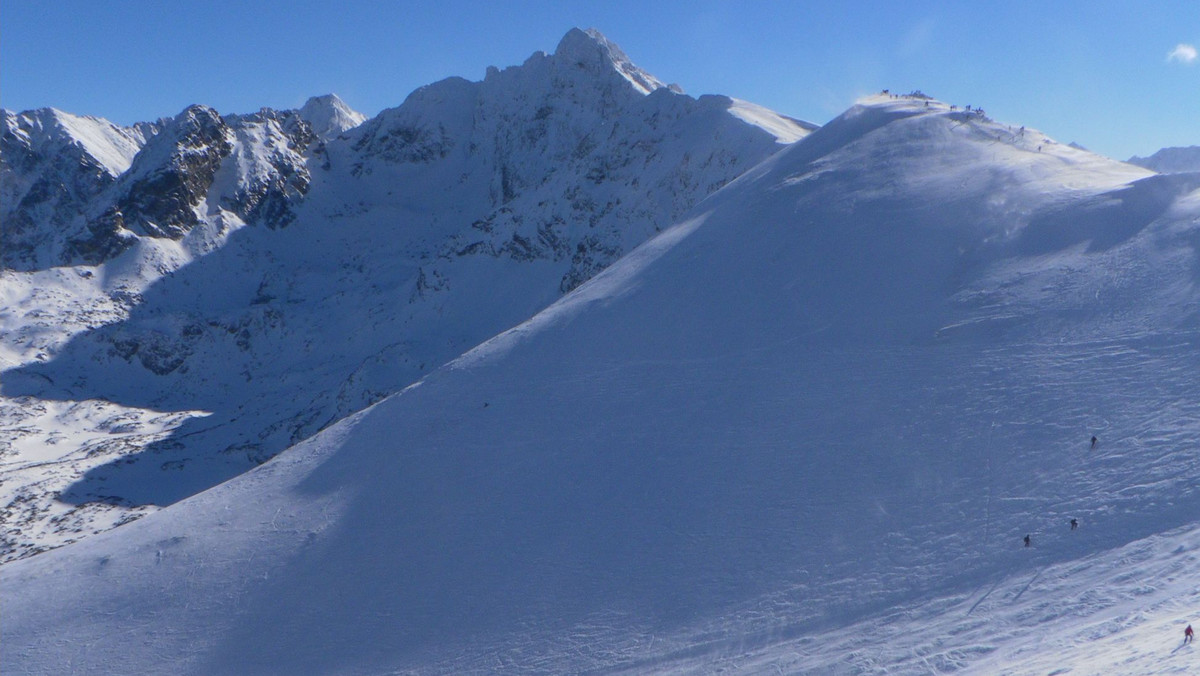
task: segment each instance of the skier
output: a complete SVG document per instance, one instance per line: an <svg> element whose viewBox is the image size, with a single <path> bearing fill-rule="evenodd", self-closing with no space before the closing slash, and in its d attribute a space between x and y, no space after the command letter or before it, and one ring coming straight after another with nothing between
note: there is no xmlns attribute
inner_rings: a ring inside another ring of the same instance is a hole
<svg viewBox="0 0 1200 676"><path fill-rule="evenodd" d="M1025 548L1026 547L1030 547L1031 545L1031 536L1028 534L1026 534L1023 539Z"/></svg>
<svg viewBox="0 0 1200 676"><path fill-rule="evenodd" d="M1098 442L1098 438L1096 436L1092 436L1091 439L1091 449L1095 448Z"/></svg>
<svg viewBox="0 0 1200 676"><path fill-rule="evenodd" d="M1078 521L1075 517L1070 520L1070 528L1072 531L1077 529L1078 525Z"/></svg>
<svg viewBox="0 0 1200 676"><path fill-rule="evenodd" d="M1192 628L1189 623L1185 629L1185 638L1184 643L1190 643L1194 638L1194 633Z"/></svg>

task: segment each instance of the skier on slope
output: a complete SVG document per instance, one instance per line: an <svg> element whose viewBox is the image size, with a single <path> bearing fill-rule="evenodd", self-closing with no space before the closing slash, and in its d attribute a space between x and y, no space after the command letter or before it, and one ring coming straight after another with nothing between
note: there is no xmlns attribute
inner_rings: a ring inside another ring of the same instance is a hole
<svg viewBox="0 0 1200 676"><path fill-rule="evenodd" d="M1184 643L1190 643L1194 638L1194 633L1192 628L1189 623L1185 629L1185 638Z"/></svg>
<svg viewBox="0 0 1200 676"><path fill-rule="evenodd" d="M1077 529L1078 525L1078 521L1077 518L1072 518L1069 523L1070 523L1070 528L1072 531Z"/></svg>
<svg viewBox="0 0 1200 676"><path fill-rule="evenodd" d="M1095 448L1098 442L1098 438L1097 437L1093 435L1091 438L1091 449Z"/></svg>
<svg viewBox="0 0 1200 676"><path fill-rule="evenodd" d="M1026 547L1030 547L1031 545L1031 538L1030 534L1026 534L1023 539L1025 548Z"/></svg>

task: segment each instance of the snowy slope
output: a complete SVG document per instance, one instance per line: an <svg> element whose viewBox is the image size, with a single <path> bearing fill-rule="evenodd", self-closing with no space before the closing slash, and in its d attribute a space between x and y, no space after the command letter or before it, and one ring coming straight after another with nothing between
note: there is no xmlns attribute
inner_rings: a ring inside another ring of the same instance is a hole
<svg viewBox="0 0 1200 676"><path fill-rule="evenodd" d="M50 484L19 452L12 461L22 474L0 475L0 498L10 506L1 555L16 556L99 531L128 516L179 500L249 469L334 422L402 388L481 341L528 318L670 224L718 188L814 127L721 95L690 98L642 71L598 32L571 30L552 54L536 53L520 66L490 70L480 83L453 78L418 89L401 105L357 126L336 97L313 98L302 110L225 116L196 105L165 125L108 192L116 207L99 249L118 254L97 266L78 268L103 289L73 299L107 295L121 300L109 321L78 325L66 320L47 322L77 328L50 341L43 323L54 307L75 307L42 295L23 296L5 325L18 366L4 371L0 438L16 450L56 434L69 437ZM104 421L133 413L146 421L135 438L110 434ZM21 396L49 402L44 425L29 422L19 408ZM95 402L104 415L65 422L58 413L79 402ZM41 285L22 280L13 289L38 289ZM77 528L95 510L105 517ZM98 443L113 453L93 453Z"/></svg>
<svg viewBox="0 0 1200 676"><path fill-rule="evenodd" d="M730 184L682 220L541 313L387 399L305 441L258 469L130 525L3 568L5 673L654 673L925 673L958 669L974 673L1185 673L1190 648L1171 654L1187 614L1200 612L1195 589L1198 406L1195 232L1200 223L1200 186L1194 176L1160 177L931 100L871 98Z"/></svg>

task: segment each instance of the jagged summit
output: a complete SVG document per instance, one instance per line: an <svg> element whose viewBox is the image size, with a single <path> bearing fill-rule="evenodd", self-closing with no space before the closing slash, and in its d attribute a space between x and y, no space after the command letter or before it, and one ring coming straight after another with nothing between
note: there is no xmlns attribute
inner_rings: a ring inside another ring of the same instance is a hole
<svg viewBox="0 0 1200 676"><path fill-rule="evenodd" d="M654 90L668 86L652 75L633 64L626 54L615 44L594 28L583 30L573 27L560 41L553 56L561 60L571 61L582 67L595 71L605 68L613 68L644 94ZM670 85L672 91L683 92L677 85Z"/></svg>
<svg viewBox="0 0 1200 676"><path fill-rule="evenodd" d="M356 127L366 120L366 116L352 109L337 94L331 94L311 97L297 112L300 118L309 123L319 138L327 140L333 138L350 129Z"/></svg>
<svg viewBox="0 0 1200 676"><path fill-rule="evenodd" d="M488 66L485 81L499 79L510 84L513 71L527 74L551 72L570 77L569 72L584 72L597 83L617 78L637 93L645 95L660 89L665 89L682 94L682 88L675 84L666 84L653 75L636 66L620 48L597 30L573 28L561 39L553 54L537 51L520 66L501 69L494 66Z"/></svg>

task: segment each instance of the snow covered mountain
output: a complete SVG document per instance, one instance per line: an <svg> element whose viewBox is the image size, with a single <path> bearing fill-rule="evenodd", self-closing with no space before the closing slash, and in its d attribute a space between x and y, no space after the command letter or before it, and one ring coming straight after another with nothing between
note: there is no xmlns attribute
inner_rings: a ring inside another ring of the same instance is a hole
<svg viewBox="0 0 1200 676"><path fill-rule="evenodd" d="M328 95L310 98L302 108L298 110L298 116L309 124L315 134L321 139L329 140L361 124L366 120L365 116L352 109L336 95Z"/></svg>
<svg viewBox="0 0 1200 676"><path fill-rule="evenodd" d="M0 138L0 219L5 224L0 233L0 261L6 269L46 267L63 259L61 252L71 237L81 235L80 222L97 197L128 169L134 157L156 129L153 125L124 128L96 118L75 116L52 108L18 114L3 110L3 134Z"/></svg>
<svg viewBox="0 0 1200 676"><path fill-rule="evenodd" d="M926 98L873 97L743 174L659 234L537 315L246 474L120 529L0 569L5 595L3 669L15 673L799 673L1188 673L1196 656L1179 642L1183 621L1199 612L1200 491L1197 279L1200 176L1152 174ZM411 135L427 153L446 147L427 125Z"/></svg>
<svg viewBox="0 0 1200 676"><path fill-rule="evenodd" d="M1148 157L1133 157L1128 160L1129 163L1148 168L1160 173L1173 173L1200 172L1200 146L1190 146L1186 147L1177 147L1163 148Z"/></svg>
<svg viewBox="0 0 1200 676"><path fill-rule="evenodd" d="M289 222L291 203L308 188L307 154L320 155L324 139L340 134L362 118L334 96L311 99L302 110L280 112L264 109L257 114L222 117L209 107L192 106L174 118L126 129L95 118L81 118L51 109L15 114L4 111L5 127L0 155L7 226L2 233L4 268L32 272L54 266L95 265L112 260L124 251L152 240L179 242L193 256L209 252L232 227L256 221L278 228ZM179 263L160 265L166 271Z"/></svg>
<svg viewBox="0 0 1200 676"><path fill-rule="evenodd" d="M0 491L6 512L2 547L10 559L98 532L228 479L349 414L399 390L467 349L531 316L673 222L725 183L815 128L749 103L719 96L690 97L637 68L620 49L595 31L571 30L552 54L537 53L517 68L490 69L481 83L453 78L418 89L401 105L364 122L335 97L312 98L301 110L224 116L201 105L157 123L124 169L96 191L96 198L71 212L71 228L39 220L58 239L50 254L39 248L4 274L5 311L0 320L0 343L6 363L0 407L0 443L8 444Z"/></svg>

